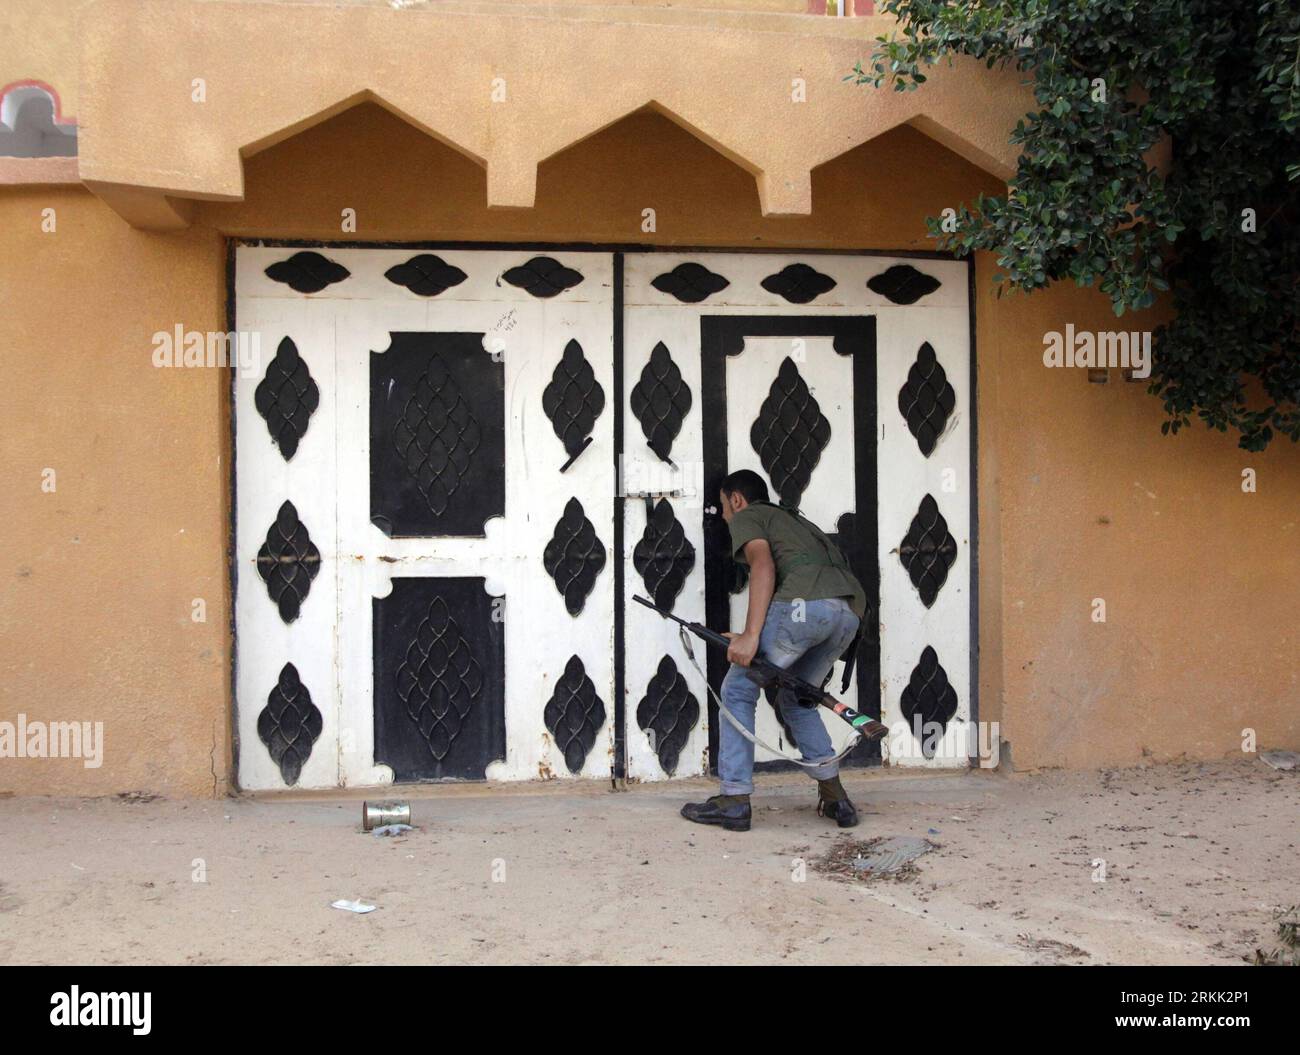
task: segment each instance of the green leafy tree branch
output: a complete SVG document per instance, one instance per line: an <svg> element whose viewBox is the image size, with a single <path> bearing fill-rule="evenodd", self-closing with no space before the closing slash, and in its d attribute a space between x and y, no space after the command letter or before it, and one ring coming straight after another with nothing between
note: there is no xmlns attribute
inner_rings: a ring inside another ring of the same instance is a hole
<svg viewBox="0 0 1300 1055"><path fill-rule="evenodd" d="M999 285L1031 292L1065 278L1108 294L1116 314L1149 307L1168 290L1174 318L1155 331L1151 392L1164 401L1163 432L1177 432L1198 416L1210 429L1238 431L1241 448L1261 451L1276 433L1300 440L1300 0L883 0L880 9L898 18L898 26L846 79L878 88L912 91L925 83L925 68L958 54L1024 73L1039 106L1008 132L1021 151L1016 174L1003 195L981 195L957 209L955 222L929 219L931 236L960 257L981 249L996 255ZM1168 139L1173 157L1164 177L1147 160L1152 148Z"/></svg>

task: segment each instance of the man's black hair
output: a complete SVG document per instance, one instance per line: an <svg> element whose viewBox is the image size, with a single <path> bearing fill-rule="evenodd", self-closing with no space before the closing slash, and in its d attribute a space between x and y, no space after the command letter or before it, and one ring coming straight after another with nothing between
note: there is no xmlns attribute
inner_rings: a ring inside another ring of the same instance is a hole
<svg viewBox="0 0 1300 1055"><path fill-rule="evenodd" d="M732 472L724 478L720 486L720 490L728 495L738 493L742 495L747 502L770 501L768 488L762 477L754 471L745 469Z"/></svg>

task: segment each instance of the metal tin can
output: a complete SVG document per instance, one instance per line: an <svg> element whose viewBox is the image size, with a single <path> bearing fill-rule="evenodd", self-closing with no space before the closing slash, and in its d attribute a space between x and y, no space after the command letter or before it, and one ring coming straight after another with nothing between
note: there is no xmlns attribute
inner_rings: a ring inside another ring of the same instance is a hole
<svg viewBox="0 0 1300 1055"><path fill-rule="evenodd" d="M378 827L394 824L410 824L410 806L409 802L386 801L382 802L363 802L362 822L364 831L370 831Z"/></svg>

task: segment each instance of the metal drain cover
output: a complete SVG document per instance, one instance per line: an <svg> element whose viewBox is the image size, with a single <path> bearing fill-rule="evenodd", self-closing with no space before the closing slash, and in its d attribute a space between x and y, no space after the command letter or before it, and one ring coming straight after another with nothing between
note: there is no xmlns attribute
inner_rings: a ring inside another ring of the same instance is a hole
<svg viewBox="0 0 1300 1055"><path fill-rule="evenodd" d="M877 845L869 855L855 859L850 863L854 870L867 871L878 874L889 874L897 871L905 865L934 849L934 845L926 839L906 836L896 836L884 840Z"/></svg>

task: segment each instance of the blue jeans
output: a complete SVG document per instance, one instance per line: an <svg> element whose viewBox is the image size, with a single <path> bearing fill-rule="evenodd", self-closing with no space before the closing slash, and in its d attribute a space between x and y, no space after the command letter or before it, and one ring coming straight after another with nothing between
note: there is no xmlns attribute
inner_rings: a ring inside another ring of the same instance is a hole
<svg viewBox="0 0 1300 1055"><path fill-rule="evenodd" d="M772 601L759 640L757 655L819 687L856 633L860 621L844 600L836 598L799 603ZM735 729L721 714L719 772L723 795L747 795L753 792L754 745ZM821 707L809 708L782 700L781 707L786 722L793 731L803 760L811 762L833 758L835 751L821 717ZM722 685L721 698L728 709L749 732L754 732L756 704L761 690L748 669L732 663ZM838 762L805 769L816 780L830 779L838 774ZM803 621L794 619L802 607Z"/></svg>

